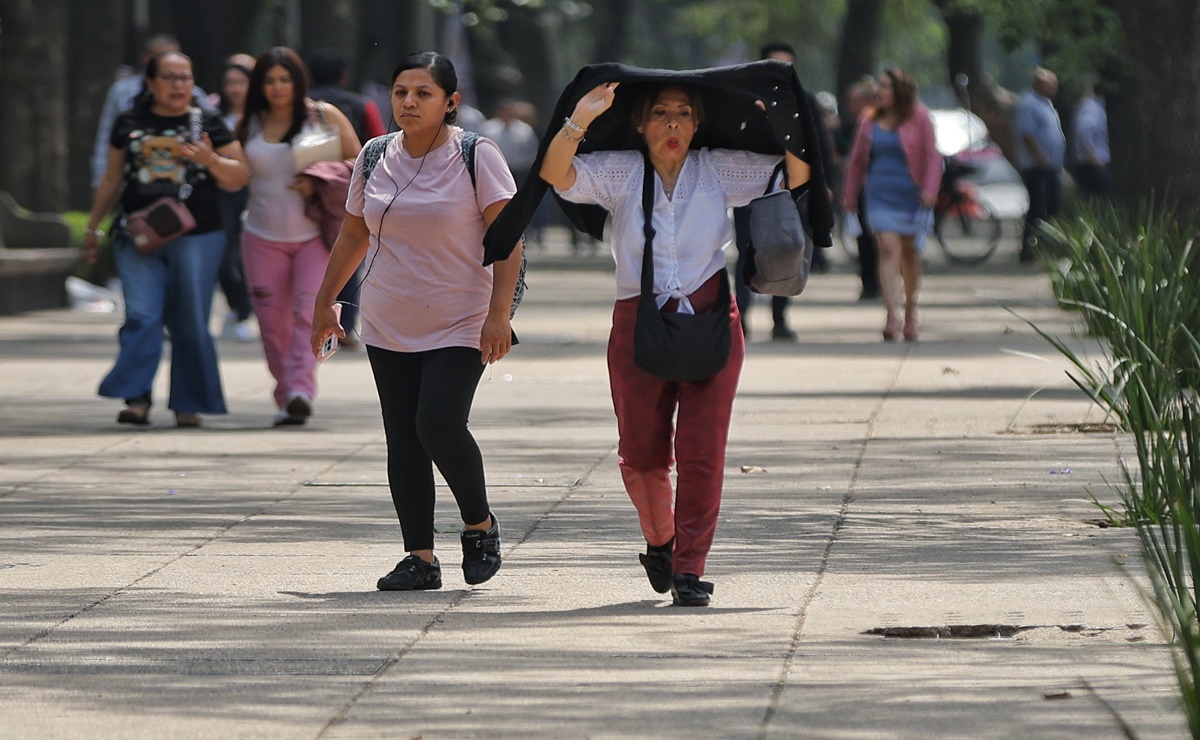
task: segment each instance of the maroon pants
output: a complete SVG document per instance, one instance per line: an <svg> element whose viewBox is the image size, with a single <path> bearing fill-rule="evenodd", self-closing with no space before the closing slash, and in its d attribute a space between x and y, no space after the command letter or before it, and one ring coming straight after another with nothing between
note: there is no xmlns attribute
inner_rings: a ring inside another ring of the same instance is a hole
<svg viewBox="0 0 1200 740"><path fill-rule="evenodd" d="M662 545L674 538L674 572L702 575L716 528L722 492L725 456L732 406L746 350L737 305L731 301L729 320L732 338L729 361L721 372L701 382L666 382L638 368L634 361L634 329L639 298L616 301L608 349L610 384L619 430L619 463L626 490L637 510L644 536L649 544ZM728 280L723 270L710 277L689 299L698 314L712 309L718 298L718 280ZM677 494L672 490L670 470L674 461L677 473ZM663 310L674 310L673 300Z"/></svg>

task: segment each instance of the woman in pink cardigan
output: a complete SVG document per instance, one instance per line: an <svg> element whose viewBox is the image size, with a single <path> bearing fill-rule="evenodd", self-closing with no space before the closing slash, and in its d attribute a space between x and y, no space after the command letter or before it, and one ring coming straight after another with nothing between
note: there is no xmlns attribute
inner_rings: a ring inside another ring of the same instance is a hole
<svg viewBox="0 0 1200 740"><path fill-rule="evenodd" d="M847 212L856 213L860 191L865 187L867 218L878 245L880 285L887 313L883 334L884 340L893 341L902 333L906 341L917 341L919 329L917 303L922 268L921 257L933 221L932 212L939 191L944 161L936 148L932 122L927 109L917 101L915 80L906 71L892 67L879 76L876 108L867 112L860 121L847 166L843 205ZM903 285L904 319L900 319L900 292Z"/></svg>

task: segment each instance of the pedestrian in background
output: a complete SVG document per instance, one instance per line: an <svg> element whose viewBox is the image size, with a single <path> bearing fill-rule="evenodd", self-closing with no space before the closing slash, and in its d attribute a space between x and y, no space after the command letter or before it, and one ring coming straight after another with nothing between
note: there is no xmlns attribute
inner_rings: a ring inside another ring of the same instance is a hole
<svg viewBox="0 0 1200 740"><path fill-rule="evenodd" d="M1037 233L1041 223L1059 212L1062 201L1062 184L1061 177L1065 155L1065 139L1059 115L1052 101L1058 90L1057 76L1048 69L1038 68L1033 76L1032 89L1021 96L1016 112L1017 164L1029 196L1029 207L1026 214L1019 260L1025 264L1036 259Z"/></svg>
<svg viewBox="0 0 1200 740"><path fill-rule="evenodd" d="M218 281L230 310L225 318L223 333L230 338L246 342L255 340L255 336L249 320L254 314L246 281L242 253L242 217L248 202L249 189L244 187L236 191L221 190L218 194L221 217L226 238L225 253L218 276ZM223 71L219 89L218 110L228 128L234 132L243 115L253 67L253 58L240 53L229 58Z"/></svg>
<svg viewBox="0 0 1200 740"><path fill-rule="evenodd" d="M378 589L403 591L441 588L441 563L434 553L435 489L432 466L436 464L454 495L464 527L460 534L464 580L475 585L491 579L501 566L500 527L488 501L482 455L468 427L473 397L484 367L505 357L512 345L510 313L523 251L519 243L509 258L484 268L482 241L486 229L515 193L515 184L498 147L488 139L477 139L473 149L474 179L468 169L467 138L456 122L460 98L455 68L447 58L431 51L408 56L392 74L392 112L402 131L389 140L374 141L355 162L343 226L316 297L310 347L315 357L330 336L345 337L334 308L334 298L365 259L368 267L362 290L362 335L378 391L387 441L389 485L408 555L376 583ZM367 156L378 157L368 178L363 176Z"/></svg>
<svg viewBox="0 0 1200 740"><path fill-rule="evenodd" d="M147 37L143 45L140 60L141 68L135 73L117 80L108 90L98 122L91 161L92 187L97 188L106 171L109 160L111 132L117 116L132 107L135 99L145 87L145 67L150 59L165 51L180 51L180 44L173 36L163 33L156 33ZM200 87L193 85L192 95L199 101L204 101L206 97L204 92Z"/></svg>
<svg viewBox="0 0 1200 740"><path fill-rule="evenodd" d="M840 178L837 189L843 189L850 151L860 122L873 108L875 100L875 81L873 77L866 76L848 88L846 102L842 110L839 127L834 137L835 162ZM842 239L855 239L857 247L858 265L861 284L860 301L877 301L880 296L878 261L878 249L870 229L864 194L860 192L857 203L858 209L855 219L858 224L857 234L849 233L843 228Z"/></svg>
<svg viewBox="0 0 1200 740"><path fill-rule="evenodd" d="M313 100L324 101L336 106L349 119L361 144L386 133L379 109L374 100L347 89L348 74L344 59L340 53L333 49L319 49L310 56L309 68L313 81L313 88L308 93ZM341 324L348 329L348 334L342 342L343 349L358 349L357 333L361 286L364 272L364 265L360 264L353 278L349 280L337 298L342 308Z"/></svg>
<svg viewBox="0 0 1200 740"><path fill-rule="evenodd" d="M749 315L755 296L744 281L745 266L750 244L750 208L734 208L735 241L739 252L735 270L735 290L744 336L748 338L750 334ZM771 338L776 341L794 342L797 336L788 323L787 312L792 299L785 296L771 296L772 322ZM810 94L810 108L818 118L817 123L822 139L819 143L826 173L833 169L831 156L832 143L820 114L821 108L815 96ZM794 64L796 60L795 48L785 42L771 42L762 47L759 59L774 59ZM827 272L829 268L828 259L823 248L818 248L813 251L812 270L819 273Z"/></svg>
<svg viewBox="0 0 1200 740"><path fill-rule="evenodd" d="M886 311L886 320L882 333L884 340L893 341L902 333L906 341L917 341L919 333L918 300L922 270L921 255L933 222L932 209L937 200L944 164L936 145L932 123L928 110L918 101L916 82L908 72L892 67L879 76L876 88L876 107L860 120L848 162L842 206L847 213L857 213L860 193L865 193L868 221L879 251L880 284Z"/></svg>
<svg viewBox="0 0 1200 740"><path fill-rule="evenodd" d="M171 335L170 394L168 404L179 427L197 427L201 422L200 414L226 414L215 345L208 327L212 301L225 246L218 202L218 188L237 190L247 183L248 169L241 147L217 113L201 112L194 91L191 59L177 51L165 51L148 59L143 89L130 109L115 119L110 137L108 164L93 198L83 245L85 260L96 262L101 235L99 226L119 200L124 213L132 213L165 197L181 200L196 222L195 228L149 253L138 252L122 222L114 243L117 272L121 279L126 315L119 334L120 349L115 365L99 385L100 396L125 399L126 407L118 414L118 423L149 425L153 382L163 353L164 325ZM198 140L192 135L197 123L202 133Z"/></svg>
<svg viewBox="0 0 1200 740"><path fill-rule="evenodd" d="M1096 92L1094 86L1088 86L1076 109L1073 124L1073 136L1072 147L1074 166L1073 172L1077 186L1086 194L1100 199L1108 197L1111 185L1109 168L1111 160L1108 134L1107 117L1104 98Z"/></svg>
<svg viewBox="0 0 1200 740"><path fill-rule="evenodd" d="M250 197L244 222L243 257L268 368L276 383L272 393L277 410L272 423L276 426L304 424L313 413L317 390L316 361L309 349L313 302L329 257L318 224L305 215L305 200L315 192L311 179L297 173L292 142L302 132L318 132L325 129L319 114L340 137L341 157L352 160L361 148L351 123L335 106L323 104L323 112L308 97L308 73L298 55L290 49L276 46L259 56L253 71L244 116L236 131L250 165Z"/></svg>

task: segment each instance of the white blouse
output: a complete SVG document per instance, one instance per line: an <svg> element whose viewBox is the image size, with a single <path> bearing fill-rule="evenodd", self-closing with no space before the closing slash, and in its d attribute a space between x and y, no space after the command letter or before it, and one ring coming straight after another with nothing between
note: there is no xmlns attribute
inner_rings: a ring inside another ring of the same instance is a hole
<svg viewBox="0 0 1200 740"><path fill-rule="evenodd" d="M694 312L686 296L696 291L712 275L725 268L724 250L733 239L728 207L744 206L763 193L780 156L743 151L702 149L689 151L671 198L667 198L658 175L654 174L654 292L660 307L672 298L679 299L679 312ZM576 181L569 189L556 191L567 201L600 205L612 214L611 243L616 266L617 299L633 298L641 294L641 265L645 242L642 197L644 162L641 151L606 151L575 156Z"/></svg>

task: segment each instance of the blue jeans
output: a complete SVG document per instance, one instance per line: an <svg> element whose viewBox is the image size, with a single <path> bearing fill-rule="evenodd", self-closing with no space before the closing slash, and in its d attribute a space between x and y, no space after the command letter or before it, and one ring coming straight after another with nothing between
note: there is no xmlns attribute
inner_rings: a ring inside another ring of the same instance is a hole
<svg viewBox="0 0 1200 740"><path fill-rule="evenodd" d="M172 345L169 408L178 412L226 414L215 345L208 324L217 276L225 250L225 233L218 231L179 237L150 255L139 255L123 230L114 243L117 272L121 280L126 307L125 321L119 333L119 352L115 365L101 383L98 391L100 396L127 399L149 397L163 351L163 326L169 331Z"/></svg>

